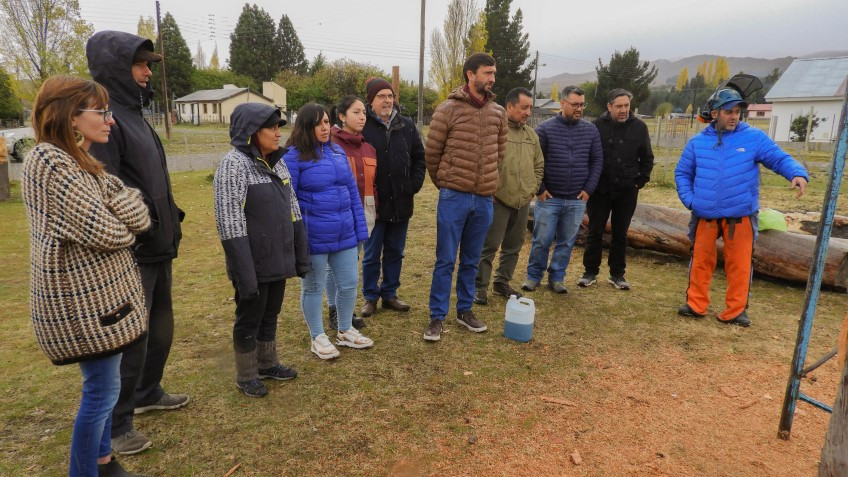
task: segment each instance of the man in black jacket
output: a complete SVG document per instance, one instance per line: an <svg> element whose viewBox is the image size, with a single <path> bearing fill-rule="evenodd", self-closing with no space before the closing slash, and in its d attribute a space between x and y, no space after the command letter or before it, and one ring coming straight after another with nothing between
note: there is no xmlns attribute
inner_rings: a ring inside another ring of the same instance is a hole
<svg viewBox="0 0 848 477"><path fill-rule="evenodd" d="M377 218L369 239L365 244L362 268L363 294L366 301L359 311L362 317L371 316L376 310L377 299L381 297L383 308L405 312L411 307L396 297L400 283L400 275L409 221L413 213L414 195L421 189L425 176L424 148L419 133L411 119L400 115L395 102L396 96L390 84L383 78L370 78L366 84L367 94L367 119L362 134L367 142L375 147L377 155L377 167L375 181L377 208ZM381 255L382 259L382 283L378 284L381 272Z"/></svg>
<svg viewBox="0 0 848 477"><path fill-rule="evenodd" d="M112 417L112 449L121 454L136 454L153 445L148 438L133 428L133 415L153 410L174 409L186 405L190 398L186 395L165 393L160 384L172 342L174 326L171 292L172 282L172 261L177 255L181 234L180 223L184 214L174 203L163 147L157 134L145 120L142 112L152 99L153 91L149 83L151 75L150 64L162 60L154 51L150 40L124 32L102 31L91 37L85 46L91 76L108 90L115 124L111 127L109 143L93 145L89 151L105 165L108 172L121 178L126 185L140 190L150 211L152 226L149 231L139 236L133 250L140 271L149 318L148 337L123 353L121 365L121 390Z"/></svg>
<svg viewBox="0 0 848 477"><path fill-rule="evenodd" d="M599 272L602 254L601 240L607 221L611 218L612 238L608 261L610 272L609 283L622 290L629 290L630 286L625 279L627 232L637 203L638 191L649 181L654 159L647 126L630 111L631 93L621 88L608 92L608 111L592 122L599 129L604 155L603 169L598 187L587 203L587 211L589 218L583 261L585 272L576 284L584 288L595 283Z"/></svg>

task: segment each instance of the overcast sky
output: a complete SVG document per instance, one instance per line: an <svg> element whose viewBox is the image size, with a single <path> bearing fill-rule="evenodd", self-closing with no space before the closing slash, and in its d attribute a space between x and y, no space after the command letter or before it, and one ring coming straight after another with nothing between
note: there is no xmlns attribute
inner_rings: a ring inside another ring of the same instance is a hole
<svg viewBox="0 0 848 477"><path fill-rule="evenodd" d="M513 0L513 11L522 8L525 32L529 33L531 50L540 52L540 78L566 72L579 73L593 70L600 56L606 63L613 51L636 47L644 60L671 59L700 54L770 58L807 55L819 51L848 49L848 29L844 26L848 13L848 0L821 0L806 2L795 0L725 0L673 1L598 0L580 3L564 1ZM353 0L347 1L273 0L253 0L269 13L276 23L284 13L290 16L310 60L321 51L331 60L344 57L373 64L390 73L392 65L399 65L402 78L417 81L420 21L420 0ZM234 0L162 0L162 16L168 11L174 16L192 52L201 44L208 57L217 44L222 63L228 56L229 38L244 4ZM113 0L80 0L82 16L98 30L112 29L135 32L139 15L155 16L155 1L117 2ZM432 28L441 27L449 0L426 0L427 48ZM425 50L425 83L429 64L429 50ZM481 8L486 0L476 0ZM591 4L591 11L581 8Z"/></svg>

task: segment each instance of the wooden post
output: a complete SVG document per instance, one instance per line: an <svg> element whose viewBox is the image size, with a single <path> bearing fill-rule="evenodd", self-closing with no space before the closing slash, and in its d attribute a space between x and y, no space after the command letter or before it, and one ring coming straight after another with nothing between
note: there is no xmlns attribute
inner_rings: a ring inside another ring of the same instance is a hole
<svg viewBox="0 0 848 477"><path fill-rule="evenodd" d="M841 386L838 391L824 445L820 456L819 477L834 477L848 475L848 360L845 353L846 341L848 337L848 316L846 316L840 340L840 356L842 365Z"/></svg>
<svg viewBox="0 0 848 477"><path fill-rule="evenodd" d="M399 96L400 92L399 87L399 66L392 66L392 85L395 95L395 103L399 104Z"/></svg>
<svg viewBox="0 0 848 477"><path fill-rule="evenodd" d="M166 139L171 140L171 134L170 121L167 117L170 113L170 109L168 103L168 93L166 80L165 55L163 38L161 30L160 17L160 4L158 0L156 2L157 25L157 29L159 48L160 49L159 54L162 55L162 59L160 63L161 73L162 96L164 104L164 107L166 114L165 128L166 132Z"/></svg>
<svg viewBox="0 0 848 477"><path fill-rule="evenodd" d="M417 126L419 130L419 135L423 124L424 82L424 61L425 39L425 6L426 0L421 0L420 29L419 62L418 100L417 119Z"/></svg>
<svg viewBox="0 0 848 477"><path fill-rule="evenodd" d="M10 199L9 165L7 156L6 139L4 136L0 136L0 201L5 201Z"/></svg>
<svg viewBox="0 0 848 477"><path fill-rule="evenodd" d="M814 109L811 105L810 109L806 131L805 142L805 152L809 155L809 145L811 132L814 115Z"/></svg>

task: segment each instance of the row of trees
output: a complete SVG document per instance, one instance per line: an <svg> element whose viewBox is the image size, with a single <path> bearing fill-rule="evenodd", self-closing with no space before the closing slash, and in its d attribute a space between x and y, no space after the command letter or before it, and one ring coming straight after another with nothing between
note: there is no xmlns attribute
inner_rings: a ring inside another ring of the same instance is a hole
<svg viewBox="0 0 848 477"><path fill-rule="evenodd" d="M448 11L442 29L434 29L431 34L431 67L429 73L430 79L435 85L439 100L445 99L451 91L457 87L465 84L462 67L465 58L474 52L487 52L497 59L497 79L493 89L498 101L502 103L508 91L517 86L531 87L533 73L535 65L529 61L529 35L523 32L523 14L520 8L510 17L511 0L487 0L483 10L478 8L475 0L452 0L448 7Z"/></svg>
<svg viewBox="0 0 848 477"><path fill-rule="evenodd" d="M727 79L731 76L728 71L726 59L720 56L711 64L704 64L700 65L694 77L688 78L688 69L684 67L681 71L674 85L665 85L654 89L651 97L643 106L641 112L648 114L665 115L671 112L683 112L690 114L698 108L704 105L719 83ZM765 102L765 95L777 81L780 76L779 68L774 68L768 75L762 78L763 88L746 99L751 104Z"/></svg>

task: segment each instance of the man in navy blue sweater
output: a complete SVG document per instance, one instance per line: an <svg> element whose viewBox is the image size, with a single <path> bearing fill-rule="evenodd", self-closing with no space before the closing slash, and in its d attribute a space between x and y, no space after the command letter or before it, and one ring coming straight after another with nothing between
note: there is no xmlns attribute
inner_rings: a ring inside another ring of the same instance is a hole
<svg viewBox="0 0 848 477"><path fill-rule="evenodd" d="M536 129L544 156L544 177L540 187L534 212L534 230L526 280L522 286L523 290L534 291L543 277L546 267L548 272L548 286L554 293L568 293L563 284L566 270L585 210L586 202L597 186L603 165L603 152L599 132L593 124L581 118L586 105L584 91L576 86L568 86L561 92L561 114L543 122ZM557 241L549 264L547 258L555 237Z"/></svg>

